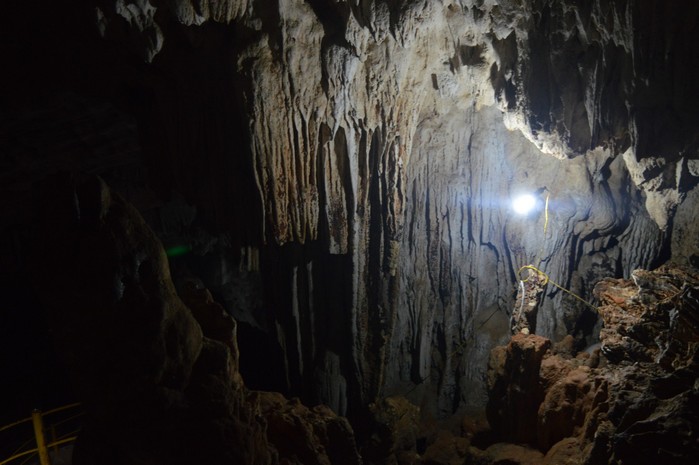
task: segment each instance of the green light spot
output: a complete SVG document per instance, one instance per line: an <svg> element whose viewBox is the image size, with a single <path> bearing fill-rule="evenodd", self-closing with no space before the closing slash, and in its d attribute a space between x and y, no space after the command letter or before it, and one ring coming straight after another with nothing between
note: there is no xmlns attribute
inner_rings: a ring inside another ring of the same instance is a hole
<svg viewBox="0 0 699 465"><path fill-rule="evenodd" d="M192 250L191 249L190 247L186 245L181 245L177 246L171 247L166 250L166 253L168 257L176 257L184 255Z"/></svg>

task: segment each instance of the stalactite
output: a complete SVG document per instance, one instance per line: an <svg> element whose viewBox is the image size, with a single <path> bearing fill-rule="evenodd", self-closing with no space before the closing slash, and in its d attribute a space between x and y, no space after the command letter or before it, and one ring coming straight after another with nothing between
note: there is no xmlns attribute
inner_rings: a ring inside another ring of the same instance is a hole
<svg viewBox="0 0 699 465"><path fill-rule="evenodd" d="M676 97L683 91L695 96L697 89L678 86L665 93L663 86L675 85L682 58L659 54L669 42L686 39L687 32L634 27L652 21L653 15L675 20L680 10L651 1L649 12L630 0L596 1L578 5L568 1L480 2L391 2L221 1L195 2L180 0L157 5L153 20L170 17L191 35L210 33L192 26L218 23L239 40L231 56L242 119L248 121L250 163L261 204L261 240L269 251L292 243L301 246L306 256L289 258L299 275L260 268L267 278L281 276L276 333L288 359L294 351L300 360L287 366L291 379L308 379L316 363L325 363L325 379L336 379L334 352L353 400L362 404L406 385L419 386L427 379L437 387L422 386L414 396L434 388L441 415L459 406L483 405L482 379L489 350L507 336L519 266L537 262L549 276L586 297L593 281L605 273L624 273L662 258L671 237L672 215L697 183L697 170L685 158L697 152L696 138L684 136L671 143L648 130L669 107L685 115L689 107ZM309 336L319 329L300 330L302 320L321 313L314 300L297 295L300 275L324 273L337 256L344 256L342 292L324 304L348 309L345 351L325 351ZM537 331L556 340L575 330L582 309L554 288L544 293L536 322ZM540 212L524 219L513 216L507 203L518 188L552 194L552 225L544 237ZM134 22L125 41L143 47L145 31ZM110 29L115 12L105 7L100 22L111 39ZM670 133L692 133L693 116ZM303 271L313 255L313 272ZM694 18L699 8L692 8L686 15ZM248 258L248 268L256 268L254 258Z"/></svg>

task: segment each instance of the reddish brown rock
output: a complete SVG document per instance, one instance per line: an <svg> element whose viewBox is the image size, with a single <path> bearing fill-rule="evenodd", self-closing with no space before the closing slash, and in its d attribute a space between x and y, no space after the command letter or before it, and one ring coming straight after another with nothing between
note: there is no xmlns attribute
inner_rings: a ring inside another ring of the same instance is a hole
<svg viewBox="0 0 699 465"><path fill-rule="evenodd" d="M440 431L435 440L427 449L422 456L421 465L462 465L469 452L469 439L462 437L457 437L447 431Z"/></svg>
<svg viewBox="0 0 699 465"><path fill-rule="evenodd" d="M487 464L491 464L533 465L541 465L543 461L543 455L540 451L527 447L519 445L506 443L496 443L488 448L484 454L488 461Z"/></svg>
<svg viewBox="0 0 699 465"><path fill-rule="evenodd" d="M265 418L267 425L267 436L278 457L280 463L311 465L335 465L356 464L361 462L354 441L352 429L346 419L339 417L326 407L320 406L310 409L302 404L296 399L288 400L278 393L264 392L256 392L251 395L253 402L259 405L259 413Z"/></svg>
<svg viewBox="0 0 699 465"><path fill-rule="evenodd" d="M548 450L554 444L567 437L576 436L583 425L592 404L593 388L593 381L590 377L590 369L584 366L568 372L563 378L557 381L547 389L545 398L539 407L538 418L537 444L541 450Z"/></svg>
<svg viewBox="0 0 699 465"><path fill-rule="evenodd" d="M569 372L575 368L575 364L570 362L568 358L560 356L549 356L544 357L541 365L539 374L545 390L548 390L561 379L565 377Z"/></svg>
<svg viewBox="0 0 699 465"><path fill-rule="evenodd" d="M689 464L699 449L699 395L696 388L696 379L699 374L697 316L699 312L699 272L668 266L651 272L639 270L633 274L634 280L603 280L594 291L602 303L600 310L605 326L601 334L602 348L572 358L564 351L555 354L534 350L547 345L515 336L507 347L494 350L491 359L491 396L489 420L498 434L509 440L526 440L546 453L544 464L595 464L618 463L649 464L660 462ZM536 431L521 435L523 421L511 418L530 413L522 405L526 400L536 403ZM522 362L526 353L539 370L535 373ZM532 355L543 352L541 360ZM608 357L612 363L604 362Z"/></svg>
<svg viewBox="0 0 699 465"><path fill-rule="evenodd" d="M547 453L542 461L542 465L579 465L584 463L583 455L581 451L578 438L573 437L567 437L554 445Z"/></svg>
<svg viewBox="0 0 699 465"><path fill-rule="evenodd" d="M544 398L544 387L539 374L543 359L551 344L549 340L535 335L525 335L520 333L513 336L507 348L505 360L502 366L502 349L496 350L489 364L490 397L486 412L492 428L506 440L516 443L536 444L537 411Z"/></svg>
<svg viewBox="0 0 699 465"><path fill-rule="evenodd" d="M572 335L566 335L565 337L553 345L552 352L565 358L572 357L575 353L575 347L574 349L575 340Z"/></svg>
<svg viewBox="0 0 699 465"><path fill-rule="evenodd" d="M403 397L396 396L385 398L370 405L370 417L367 428L372 432L370 437L365 442L361 454L368 463L384 464L393 464L412 463L415 457L417 440L420 429L420 409Z"/></svg>

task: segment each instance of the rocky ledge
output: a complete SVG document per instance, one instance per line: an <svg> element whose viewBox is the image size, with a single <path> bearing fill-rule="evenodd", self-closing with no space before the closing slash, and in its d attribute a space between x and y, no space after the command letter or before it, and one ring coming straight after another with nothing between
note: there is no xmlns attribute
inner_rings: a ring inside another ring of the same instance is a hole
<svg viewBox="0 0 699 465"><path fill-rule="evenodd" d="M598 311L604 322L599 343L576 355L571 352L572 340L566 339L557 344L537 335L516 334L507 345L492 350L488 378L490 399L486 413L495 438L511 445L496 444L488 448L491 458L507 455L508 463L535 464L654 464L659 463L690 464L699 452L699 308L699 273L695 270L665 265L655 271L636 270L630 279L604 279L595 286L595 295L600 304Z"/></svg>

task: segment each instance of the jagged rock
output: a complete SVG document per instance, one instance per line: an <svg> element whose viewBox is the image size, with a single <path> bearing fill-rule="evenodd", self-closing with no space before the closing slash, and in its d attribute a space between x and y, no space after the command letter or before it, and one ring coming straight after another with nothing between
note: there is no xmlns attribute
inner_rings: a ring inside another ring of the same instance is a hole
<svg viewBox="0 0 699 465"><path fill-rule="evenodd" d="M580 446L577 438L568 437L555 444L546 454L542 462L543 465L577 465L583 463L583 460Z"/></svg>
<svg viewBox="0 0 699 465"><path fill-rule="evenodd" d="M130 414L139 415L139 411L156 411L178 402L202 347L202 330L177 295L171 281L166 257L160 243L134 208L106 186L100 178L93 177L80 181L64 176L48 180L42 205L43 223L35 233L37 240L32 251L35 284L50 312L55 339L77 380L78 394L94 413L112 419L128 419ZM54 239L49 242L42 239L48 234Z"/></svg>
<svg viewBox="0 0 699 465"><path fill-rule="evenodd" d="M414 403L430 399L430 409L443 418L459 407L476 408L486 404L483 378L491 348L506 341L517 268L540 262L552 279L586 297L596 279L650 265L665 252L663 230L677 242L670 228L691 239L694 226L685 204L697 182L695 165L698 85L686 79L699 54L689 25L699 10L694 4L625 0L580 2L539 0L488 2L461 1L351 2L289 0L274 2L176 0L168 2L97 1L102 35L148 59L167 77L143 69L145 94L154 94L159 112L148 112L146 126L157 129L150 145L163 154L154 165L172 167L168 182L182 187L222 224L233 225L228 215L232 198L256 199L237 212L252 223L243 245L299 243L305 252L289 268L310 269L307 281L263 269L263 278L279 287L276 340L301 340L283 349L289 380L316 378L319 382L288 386L308 398L337 398L336 409L345 403L328 385L344 379L349 407L369 404L379 392L399 392L407 383L419 386L429 379L433 387L414 390ZM555 341L574 331L578 342L593 331L579 322L588 310L568 296L549 287L538 306L536 332ZM518 222L503 204L520 189L551 193L551 222L548 233L542 236L542 211ZM349 318L342 337L347 339L344 351L328 343L319 350L339 359L339 364L315 353L322 331L304 322L346 307ZM202 155L224 169L204 173L207 184L225 193L217 196L190 180L200 139L209 141ZM335 298L308 296L329 275L346 277ZM681 255L682 242L675 243L672 254ZM192 135L182 135L181 127L191 128ZM244 186L231 194L229 185ZM681 221L672 221L675 208Z"/></svg>
<svg viewBox="0 0 699 465"><path fill-rule="evenodd" d="M56 342L71 371L87 416L75 447L74 462L79 465L110 464L235 464L268 465L287 463L355 465L361 463L350 424L326 407L307 408L298 402L288 402L281 394L248 392L240 376L235 321L215 302L208 290L186 285L183 297L191 311L176 294L163 247L136 210L97 177L90 176L85 179L57 179L46 190L42 225L52 231L53 243L36 242L33 261L35 284L51 314Z"/></svg>
<svg viewBox="0 0 699 465"><path fill-rule="evenodd" d="M421 459L421 465L459 465L463 464L465 459L469 455L469 439L462 437L457 437L446 431L440 431L435 440L426 450Z"/></svg>
<svg viewBox="0 0 699 465"><path fill-rule="evenodd" d="M191 311L206 337L222 343L227 347L230 360L229 370L232 382L241 387L243 382L240 376L239 352L237 342L237 323L225 310L221 305L214 301L213 297L208 289L198 288L196 283L189 281L184 284L181 295L183 301Z"/></svg>
<svg viewBox="0 0 699 465"><path fill-rule="evenodd" d="M545 351L534 362L535 370L522 363L522 355L529 346L531 355L535 336L515 335L508 346L495 349L491 361L489 420L500 437L526 443L546 453L543 463L630 463L651 464L661 460L690 464L698 447L699 394L695 381L698 374L696 317L698 309L693 294L699 273L690 269L673 266L664 266L654 271L636 270L633 280L607 279L596 285L595 293L603 304L599 309L605 323L601 336L603 350L594 350L600 360L590 367L591 355L583 352L574 357ZM536 418L537 429L526 434L512 426L528 420L511 420L525 413ZM537 413L525 412L522 405L526 397L536 404ZM683 321L683 331L678 331L677 321ZM538 341L538 347L548 347L543 339ZM602 363L609 353L612 363Z"/></svg>
<svg viewBox="0 0 699 465"><path fill-rule="evenodd" d="M661 364L669 369L678 369L691 362L699 346L699 281L693 271L675 267L662 267L652 272L641 270L634 270L631 280L604 280L596 286L595 293L602 303L599 310L605 324L600 336L603 351L611 361L629 360L650 361Z"/></svg>
<svg viewBox="0 0 699 465"><path fill-rule="evenodd" d="M417 441L420 430L420 415L419 408L402 397L389 397L370 405L370 419L366 429L372 434L364 443L362 450L362 455L368 463L379 464L409 464L415 462Z"/></svg>
<svg viewBox="0 0 699 465"><path fill-rule="evenodd" d="M515 444L505 443L497 443L487 448L484 454L488 464L506 464L529 465L542 464L544 458L542 453L536 450Z"/></svg>
<svg viewBox="0 0 699 465"><path fill-rule="evenodd" d="M539 273L532 270L528 270L530 274L526 277L520 276L519 284L511 319L511 325L512 335L521 332L525 334L535 333L539 305L547 283L548 279L543 276Z"/></svg>
<svg viewBox="0 0 699 465"><path fill-rule="evenodd" d="M507 347L504 366L498 366L497 360L503 360L499 349L489 365L489 378L490 400L486 410L491 427L511 443L536 443L537 412L545 394L539 373L543 359L551 345L550 340L534 335L525 335L520 333L513 336L511 342Z"/></svg>
<svg viewBox="0 0 699 465"><path fill-rule="evenodd" d="M102 2L95 8L97 28L101 36L106 38L112 35L115 29L127 34L133 42L133 52L140 55L144 61L150 63L161 50L163 46L164 37L161 28L155 20L155 16L157 9L149 0L118 0L114 2Z"/></svg>
<svg viewBox="0 0 699 465"><path fill-rule="evenodd" d="M336 409L352 411L373 401L379 393L397 393L413 387L411 400L443 418L462 408L482 408L487 399L483 381L490 349L507 341L519 266L539 262L551 278L586 299L594 282L603 276L628 276L633 268L650 266L670 253L677 259L696 260L694 208L697 192L697 83L693 80L698 54L693 25L699 8L694 3L622 0L581 2L536 0L458 1L206 1L93 0L91 7L54 5L43 20L27 5L18 14L6 13L8 35L22 39L3 43L23 64L6 88L17 94L90 84L87 93L114 100L135 114L152 181L165 196L178 189L206 215L212 229L235 231L234 255L261 247L268 312L267 342L280 345L281 385L306 399L328 399ZM11 108L3 118L2 166L17 166L12 186L26 191L26 172L52 167L34 141L56 129L40 114L29 117ZM536 332L555 341L570 333L579 344L593 334L594 318L585 306L560 290L548 286L537 311ZM521 189L551 194L550 225L545 235L542 209L525 218L513 217L505 203ZM73 154L67 162L88 165L101 158ZM86 32L94 26L107 41L98 41ZM6 202L16 213L13 189ZM346 393L329 385L346 382ZM55 37L64 28L69 38Z"/></svg>
<svg viewBox="0 0 699 465"><path fill-rule="evenodd" d="M574 338L570 335L566 335L564 338L553 345L552 350L554 354L559 355L564 358L569 358L575 355Z"/></svg>
<svg viewBox="0 0 699 465"><path fill-rule="evenodd" d="M357 464L361 462L354 440L352 429L346 419L339 417L326 407L320 406L310 409L301 404L298 399L288 400L278 393L256 392L253 396L253 402L260 405L260 414L266 419L268 438L278 454L280 463L311 465L328 465L332 464L343 465Z"/></svg>
<svg viewBox="0 0 699 465"><path fill-rule="evenodd" d="M538 425L537 438L538 444L542 450L549 450L552 446L565 438L576 436L582 426L589 412L595 392L594 381L590 379L590 368L583 366L568 372L563 378L558 380L547 389L545 397L538 410Z"/></svg>

